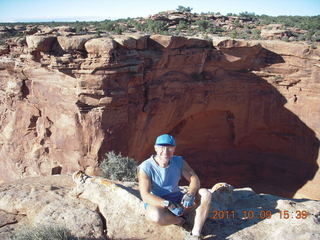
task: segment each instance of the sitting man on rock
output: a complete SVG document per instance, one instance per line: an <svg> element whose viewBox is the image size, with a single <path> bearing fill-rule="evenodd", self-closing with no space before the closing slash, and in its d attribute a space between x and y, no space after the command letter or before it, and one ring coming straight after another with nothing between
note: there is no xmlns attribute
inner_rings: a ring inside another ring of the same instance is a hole
<svg viewBox="0 0 320 240"><path fill-rule="evenodd" d="M174 156L176 144L175 139L170 135L164 134L157 137L154 148L156 153L139 165L139 188L146 210L146 215L148 219L161 225L168 225L173 224L182 225L185 221L184 215L190 211L195 209L195 217L192 232L187 235L185 239L200 239L200 234L208 214L211 200L211 192L203 188L200 189L200 182L198 177L185 160L180 156ZM182 193L178 185L181 175L189 181L189 187L187 193Z"/></svg>

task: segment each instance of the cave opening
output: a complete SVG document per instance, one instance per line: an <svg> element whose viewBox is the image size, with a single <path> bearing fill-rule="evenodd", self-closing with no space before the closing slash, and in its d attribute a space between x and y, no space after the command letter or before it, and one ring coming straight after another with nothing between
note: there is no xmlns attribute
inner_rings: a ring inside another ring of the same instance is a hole
<svg viewBox="0 0 320 240"><path fill-rule="evenodd" d="M184 157L185 159L197 173L201 181L202 187L210 188L215 184L219 182L225 182L237 187L251 187L255 191L261 193L268 193L286 197L293 197L294 193L310 179L313 177L318 167L315 161L317 149L319 142L314 136L313 132L307 128L304 124L296 124L294 128L285 130L267 129L261 129L250 126L243 130L238 116L230 111L213 110L202 112L192 115L176 124L170 132L176 138L177 144L176 154ZM291 121L297 121L296 117L292 114L290 114ZM294 151L294 146L300 145L300 151Z"/></svg>
<svg viewBox="0 0 320 240"><path fill-rule="evenodd" d="M210 188L218 182L226 182L236 187L250 187L257 192L268 193L291 198L310 181L314 178L318 168L317 160L320 145L315 133L304 121L300 109L291 105L297 103L297 97L286 92L271 78L268 67L274 64L278 67L286 63L283 57L258 45L253 52L251 48L231 48L209 51L207 55L199 54L187 65L189 57L180 56L183 61L179 66L174 63L175 55L170 55L166 69L149 69L143 77L143 84L138 85L139 94L131 96L125 109L114 108L112 113L108 112L103 121L108 138L102 146L104 152L111 149L124 153L140 162L150 157L154 150L154 141L159 134L169 133L177 139L176 155L182 155L199 175L203 187ZM312 196L312 190L306 190L306 196Z"/></svg>

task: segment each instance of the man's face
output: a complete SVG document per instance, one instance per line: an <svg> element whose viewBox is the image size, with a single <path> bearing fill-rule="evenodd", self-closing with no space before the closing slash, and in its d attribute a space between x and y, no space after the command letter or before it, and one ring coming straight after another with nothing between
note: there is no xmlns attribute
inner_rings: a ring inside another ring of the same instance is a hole
<svg viewBox="0 0 320 240"><path fill-rule="evenodd" d="M155 145L155 150L159 160L163 163L168 163L171 158L174 154L175 148L175 146L165 146Z"/></svg>

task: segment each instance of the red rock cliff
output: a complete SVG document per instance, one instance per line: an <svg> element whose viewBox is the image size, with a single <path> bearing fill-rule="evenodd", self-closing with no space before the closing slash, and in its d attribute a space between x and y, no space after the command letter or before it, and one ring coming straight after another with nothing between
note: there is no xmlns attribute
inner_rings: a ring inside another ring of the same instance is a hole
<svg viewBox="0 0 320 240"><path fill-rule="evenodd" d="M219 40L211 42L199 39L155 35L147 36L134 35L97 38L90 36L31 36L11 42L7 47L2 47L0 62L0 105L0 151L1 163L0 180L4 181L29 176L68 173L78 169L97 165L107 151L113 150L132 157L141 162L153 152L154 139L159 134L172 133L178 142L177 153L183 155L197 172L204 186L211 186L217 182L227 182L237 187L250 186L257 191L291 197L305 197L320 199L318 188L320 181L319 164L320 108L320 49L314 46L276 41L249 41Z"/></svg>

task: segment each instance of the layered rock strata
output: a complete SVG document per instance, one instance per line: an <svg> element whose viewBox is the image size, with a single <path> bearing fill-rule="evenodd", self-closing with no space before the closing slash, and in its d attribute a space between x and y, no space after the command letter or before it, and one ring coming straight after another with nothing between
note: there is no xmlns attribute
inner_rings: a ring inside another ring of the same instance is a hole
<svg viewBox="0 0 320 240"><path fill-rule="evenodd" d="M319 167L319 139L320 133L319 94L320 52L317 46L300 43L289 43L277 41L242 41L215 39L209 41L201 39L156 35L124 35L96 38L92 36L64 36L46 35L10 40L1 52L0 65L0 102L0 153L1 161L0 182L30 176L69 173L80 168L97 167L107 151L113 150L132 157L141 162L153 152L153 144L156 136L163 133L174 134L178 143L177 154L182 155L197 172L204 186L223 181L238 187L250 186L256 191L281 195L320 199L317 189L320 181Z"/></svg>

